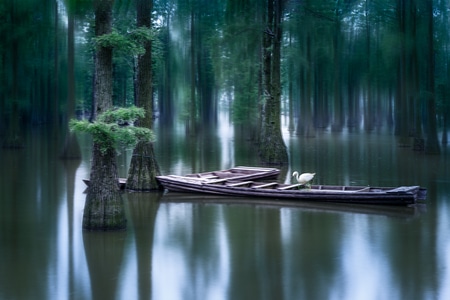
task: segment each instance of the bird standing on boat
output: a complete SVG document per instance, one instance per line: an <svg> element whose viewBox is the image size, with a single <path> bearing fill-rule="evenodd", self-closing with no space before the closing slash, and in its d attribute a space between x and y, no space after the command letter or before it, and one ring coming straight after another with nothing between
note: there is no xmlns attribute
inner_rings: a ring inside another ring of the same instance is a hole
<svg viewBox="0 0 450 300"><path fill-rule="evenodd" d="M304 173L300 174L296 171L292 173L292 176L296 178L297 182L302 185L308 186L310 189L311 185L310 181L314 178L315 174L316 173Z"/></svg>

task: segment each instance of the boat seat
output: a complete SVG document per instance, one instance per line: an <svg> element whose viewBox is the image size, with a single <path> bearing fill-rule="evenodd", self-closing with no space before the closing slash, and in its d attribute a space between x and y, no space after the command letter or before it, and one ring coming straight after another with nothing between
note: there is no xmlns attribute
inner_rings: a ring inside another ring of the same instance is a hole
<svg viewBox="0 0 450 300"><path fill-rule="evenodd" d="M241 186L246 185L253 183L252 181L246 181L242 182L232 183L228 184L228 186L233 187Z"/></svg>
<svg viewBox="0 0 450 300"><path fill-rule="evenodd" d="M207 175L203 176L199 174L198 173L198 177L204 179L215 179L219 178L219 176L213 175Z"/></svg>
<svg viewBox="0 0 450 300"><path fill-rule="evenodd" d="M282 187L278 188L280 190L286 190L301 186L304 184L297 183L299 184L295 184Z"/></svg>
<svg viewBox="0 0 450 300"><path fill-rule="evenodd" d="M401 186L397 188L396 188L386 191L388 193L405 193L413 191L420 188L419 186Z"/></svg>
<svg viewBox="0 0 450 300"><path fill-rule="evenodd" d="M278 185L278 183L276 182L273 182L264 184L261 185L253 186L253 188L263 188L272 187Z"/></svg>
<svg viewBox="0 0 450 300"><path fill-rule="evenodd" d="M225 178L222 178L224 179L214 179L206 182L206 183L211 184L223 183L227 181L229 179Z"/></svg>

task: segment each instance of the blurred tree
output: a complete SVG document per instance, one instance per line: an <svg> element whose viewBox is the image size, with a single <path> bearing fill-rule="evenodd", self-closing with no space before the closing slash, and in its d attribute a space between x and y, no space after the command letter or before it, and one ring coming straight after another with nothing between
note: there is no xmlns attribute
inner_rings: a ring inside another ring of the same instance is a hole
<svg viewBox="0 0 450 300"><path fill-rule="evenodd" d="M261 1L249 0L240 1L232 0L227 1L225 10L224 33L221 39L221 51L216 51L215 59L215 70L221 73L215 76L219 79L219 84L227 90L233 100L232 103L232 117L234 124L240 127L248 137L254 140L258 140L260 129L260 112L259 100L261 87L260 72L261 40L262 13L264 5Z"/></svg>
<svg viewBox="0 0 450 300"><path fill-rule="evenodd" d="M11 27L3 30L10 30L10 46L4 50L2 59L4 64L5 72L12 75L10 79L4 85L7 97L5 100L9 100L11 103L9 107L10 111L8 126L7 136L2 146L6 148L19 148L23 147L23 143L20 131L19 120L20 120L19 103L19 56L19 51L23 50L19 48L19 40L21 37L21 28L19 25L19 20L22 13L24 13L22 9L22 5L18 4L13 1L9 1L7 7L5 4L5 8L9 9L11 13L7 21ZM7 34L4 31L3 34Z"/></svg>
<svg viewBox="0 0 450 300"><path fill-rule="evenodd" d="M75 118L76 108L76 95L75 62L75 18L78 13L90 5L87 0L66 0L65 3L67 10L67 107L65 112L67 120ZM68 129L66 133L65 141L61 156L64 159L81 159L81 153L79 144L75 134Z"/></svg>
<svg viewBox="0 0 450 300"><path fill-rule="evenodd" d="M435 52L434 31L433 0L426 0L424 11L425 11L426 45L428 45L426 53L428 63L426 68L427 72L425 89L427 94L426 101L426 116L427 116L425 124L426 132L426 138L425 149L427 153L433 153L435 154L440 152L437 130L436 109L435 79Z"/></svg>

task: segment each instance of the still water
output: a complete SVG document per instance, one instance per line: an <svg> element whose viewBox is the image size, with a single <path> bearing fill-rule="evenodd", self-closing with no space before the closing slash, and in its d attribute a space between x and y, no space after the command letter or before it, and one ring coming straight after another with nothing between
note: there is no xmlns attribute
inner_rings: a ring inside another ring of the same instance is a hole
<svg viewBox="0 0 450 300"><path fill-rule="evenodd" d="M321 132L314 138L301 138L284 133L290 156L290 164L282 170L281 180L288 181L293 170L317 172L315 183L374 185L402 185L419 184L428 188L427 205L415 208L381 208L337 205L318 205L306 203L298 207L278 207L243 203L214 204L207 201L218 197L169 193L123 193L129 228L123 232L82 232L81 225L86 189L82 180L89 175L90 139L79 135L83 156L82 161L63 161L57 158L63 142L61 136L37 128L27 133L26 148L21 150L0 150L0 299L340 299L450 299L450 162L447 148L438 156L429 156L398 147L394 137L383 133L339 133ZM178 174L229 167L235 165L256 165L255 147L237 131L223 125L219 131L202 131L197 138L190 138L182 128L173 127L172 134L159 135L156 149L162 172ZM129 152L119 155L120 174L124 177L129 161Z"/></svg>

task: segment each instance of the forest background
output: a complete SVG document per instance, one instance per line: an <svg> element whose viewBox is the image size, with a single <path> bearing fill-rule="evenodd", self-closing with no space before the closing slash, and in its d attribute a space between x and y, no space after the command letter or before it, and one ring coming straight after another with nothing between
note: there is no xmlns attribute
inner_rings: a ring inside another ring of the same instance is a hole
<svg viewBox="0 0 450 300"><path fill-rule="evenodd" d="M267 8L274 3L280 17L279 91L281 107L280 113L289 117L289 130L300 136L314 137L317 130L328 129L338 132L345 130L365 130L369 132L382 127L399 136L399 143L432 153L439 153L441 144L446 144L450 113L449 22L449 2L442 0L279 0L273 1L251 0L154 0L152 18L155 37L153 43L153 81L154 111L160 126L172 127L175 120L184 120L188 134L195 135L201 127L215 125L221 101L228 101L234 125L246 130L250 138L258 139L261 128L261 116L268 112L263 109L264 95L264 37L277 35L267 25ZM71 116L89 117L93 106L94 16L91 0L5 0L0 3L0 135L4 147L22 146L21 136L24 128L50 123L54 129L64 131ZM113 62L114 82L113 103L117 106L130 106L135 102L136 62L138 54L125 48L115 49ZM136 2L131 0L115 0L113 8L113 30L126 38L136 27Z"/></svg>

